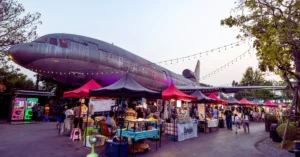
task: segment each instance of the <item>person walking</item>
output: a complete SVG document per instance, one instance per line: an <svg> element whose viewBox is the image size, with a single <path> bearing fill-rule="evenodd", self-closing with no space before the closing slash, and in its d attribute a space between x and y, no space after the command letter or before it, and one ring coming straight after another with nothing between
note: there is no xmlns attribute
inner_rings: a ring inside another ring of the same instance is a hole
<svg viewBox="0 0 300 157"><path fill-rule="evenodd" d="M235 132L237 135L237 130L240 129L241 121L240 117L236 114L234 116Z"/></svg>
<svg viewBox="0 0 300 157"><path fill-rule="evenodd" d="M249 113L247 112L244 114L243 123L244 132L247 133L248 130L248 133L250 133L249 122Z"/></svg>
<svg viewBox="0 0 300 157"><path fill-rule="evenodd" d="M217 105L213 110L213 117L214 119L218 119L218 110Z"/></svg>
<svg viewBox="0 0 300 157"><path fill-rule="evenodd" d="M226 125L228 130L232 130L232 112L228 106L227 109L224 113L224 114L226 118Z"/></svg>

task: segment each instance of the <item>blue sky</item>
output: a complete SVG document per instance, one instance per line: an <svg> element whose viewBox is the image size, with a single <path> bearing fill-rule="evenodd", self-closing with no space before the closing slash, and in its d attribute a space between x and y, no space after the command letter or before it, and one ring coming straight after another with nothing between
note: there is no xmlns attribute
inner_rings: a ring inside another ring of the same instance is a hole
<svg viewBox="0 0 300 157"><path fill-rule="evenodd" d="M239 33L237 28L226 28L220 25L220 20L230 15L230 11L234 6L234 0L216 0L212 1L206 0L191 0L187 1L177 0L159 0L143 1L137 0L117 1L91 0L87 1L73 0L19 0L24 6L27 12L40 12L43 24L38 27L38 34L43 35L53 33L69 33L81 35L99 39L116 45L151 61L156 62L184 56L204 51L238 41L235 36ZM254 50L249 55L229 67L225 70L216 74L202 82L214 85L220 85L229 84L234 80L239 81L242 77L243 73L248 66L252 66L256 68L258 63ZM200 74L202 76L211 72L238 56L248 49L249 45L245 44L238 47L231 48L220 52L215 51L207 56L199 58L201 63ZM194 71L197 59L192 59L174 64L161 65L172 71L181 74L183 70L187 68ZM23 68L25 73L32 77L33 73ZM277 78L269 75L268 79Z"/></svg>

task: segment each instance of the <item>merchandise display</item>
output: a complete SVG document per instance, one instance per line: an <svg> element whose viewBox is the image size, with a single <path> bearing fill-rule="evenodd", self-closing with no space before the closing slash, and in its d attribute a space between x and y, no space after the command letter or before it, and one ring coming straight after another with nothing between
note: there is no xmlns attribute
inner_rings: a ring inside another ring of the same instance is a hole
<svg viewBox="0 0 300 157"><path fill-rule="evenodd" d="M12 116L11 120L23 120L24 118L24 111L26 102L26 98L15 97L15 99L13 101L13 105Z"/></svg>
<svg viewBox="0 0 300 157"><path fill-rule="evenodd" d="M26 102L26 106L24 120L31 120L33 115L32 110L33 106L38 105L38 98L27 98Z"/></svg>

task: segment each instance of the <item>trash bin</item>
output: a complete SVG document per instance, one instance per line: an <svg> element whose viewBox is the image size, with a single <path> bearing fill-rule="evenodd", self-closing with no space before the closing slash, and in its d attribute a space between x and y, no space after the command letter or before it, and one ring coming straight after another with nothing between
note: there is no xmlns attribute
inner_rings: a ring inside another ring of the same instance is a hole
<svg viewBox="0 0 300 157"><path fill-rule="evenodd" d="M273 142L281 142L282 140L282 139L278 134L276 130L278 126L278 124L274 123L272 123L270 127L270 137L271 137Z"/></svg>

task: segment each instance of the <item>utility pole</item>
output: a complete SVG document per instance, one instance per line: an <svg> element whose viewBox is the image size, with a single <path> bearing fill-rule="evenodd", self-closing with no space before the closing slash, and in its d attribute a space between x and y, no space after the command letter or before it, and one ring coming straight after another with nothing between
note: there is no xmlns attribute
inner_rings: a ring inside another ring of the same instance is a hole
<svg viewBox="0 0 300 157"><path fill-rule="evenodd" d="M38 73L36 76L36 90L39 90L39 83L40 79L39 81L40 77Z"/></svg>

